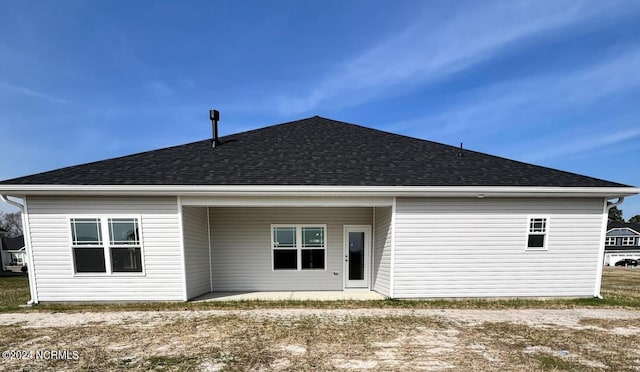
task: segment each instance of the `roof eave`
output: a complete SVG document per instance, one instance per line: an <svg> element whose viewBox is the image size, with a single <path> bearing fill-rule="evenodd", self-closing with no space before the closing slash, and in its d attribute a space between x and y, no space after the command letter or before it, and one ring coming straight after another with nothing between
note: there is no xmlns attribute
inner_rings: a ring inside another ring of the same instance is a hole
<svg viewBox="0 0 640 372"><path fill-rule="evenodd" d="M640 188L632 187L552 187L530 186L331 186L309 185L0 185L0 194L13 196L38 195L82 195L86 196L95 195L203 196L225 195L230 196L261 196L294 195L298 196L315 195L339 196L343 195L396 196L444 197L448 196L467 197L622 197L640 194Z"/></svg>

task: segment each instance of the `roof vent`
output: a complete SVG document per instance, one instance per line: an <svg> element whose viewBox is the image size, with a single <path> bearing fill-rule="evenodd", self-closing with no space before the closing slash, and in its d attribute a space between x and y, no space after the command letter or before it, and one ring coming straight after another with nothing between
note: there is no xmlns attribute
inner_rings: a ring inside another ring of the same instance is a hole
<svg viewBox="0 0 640 372"><path fill-rule="evenodd" d="M212 137L213 135L212 147L214 148L219 145L220 145L218 133L218 122L220 117L219 112L218 110L211 110L209 111L210 115L210 119L212 122Z"/></svg>
<svg viewBox="0 0 640 372"><path fill-rule="evenodd" d="M463 144L461 141L460 146L460 148L458 153L457 153L456 157L462 157L464 156L463 151Z"/></svg>

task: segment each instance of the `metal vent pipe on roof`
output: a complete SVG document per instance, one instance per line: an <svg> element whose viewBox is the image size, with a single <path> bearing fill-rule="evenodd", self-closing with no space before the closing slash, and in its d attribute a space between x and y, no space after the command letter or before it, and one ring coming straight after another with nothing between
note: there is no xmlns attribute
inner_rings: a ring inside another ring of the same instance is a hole
<svg viewBox="0 0 640 372"><path fill-rule="evenodd" d="M220 144L219 140L218 131L218 122L220 117L219 112L218 110L211 110L209 111L210 115L210 119L212 122L212 126L213 138L212 147L216 148L215 147Z"/></svg>

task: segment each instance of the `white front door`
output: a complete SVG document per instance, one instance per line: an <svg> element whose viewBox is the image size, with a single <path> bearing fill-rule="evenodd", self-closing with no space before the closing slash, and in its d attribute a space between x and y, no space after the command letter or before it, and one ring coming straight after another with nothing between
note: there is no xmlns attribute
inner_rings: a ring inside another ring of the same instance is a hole
<svg viewBox="0 0 640 372"><path fill-rule="evenodd" d="M368 289L370 281L369 277L370 273L371 231L371 226L364 226L344 225L344 265L345 289L352 288L357 288Z"/></svg>

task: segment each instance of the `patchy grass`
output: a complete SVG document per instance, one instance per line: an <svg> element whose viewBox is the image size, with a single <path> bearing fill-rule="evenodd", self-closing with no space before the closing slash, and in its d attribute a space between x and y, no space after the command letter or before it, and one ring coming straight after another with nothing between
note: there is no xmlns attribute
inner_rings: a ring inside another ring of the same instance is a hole
<svg viewBox="0 0 640 372"><path fill-rule="evenodd" d="M544 354L538 354L533 357L540 363L540 367L544 370L549 370L556 371L560 370L565 371L581 371L584 367L581 365L562 358L550 355Z"/></svg>
<svg viewBox="0 0 640 372"><path fill-rule="evenodd" d="M624 336L599 329L576 329L559 326L535 326L504 322L464 323L438 317L418 316L351 316L326 314L314 315L264 317L232 315L214 315L196 319L164 320L137 324L94 324L87 326L32 328L0 327L0 333L10 336L0 339L0 350L76 350L81 357L77 360L6 360L2 367L29 370L151 370L174 371L219 370L325 370L348 369L397 370L503 370L507 371L546 370L591 371L606 369L613 371L631 370L640 365L640 333Z"/></svg>
<svg viewBox="0 0 640 372"><path fill-rule="evenodd" d="M184 356L152 356L147 358L141 363L141 367L146 370L162 371L171 370L183 371L188 370L196 370L198 364L199 358L194 356ZM124 367L132 367L127 364L131 363L126 361L121 361L117 364L122 364L124 362Z"/></svg>
<svg viewBox="0 0 640 372"><path fill-rule="evenodd" d="M29 300L27 276L7 277L0 277L0 312L31 311L112 311L136 310L145 311L178 310L235 309L283 308L353 309L358 308L373 308L478 309L504 309L549 308L559 309L581 307L611 307L640 308L640 269L630 269L614 267L604 267L602 286L603 301L595 298L573 299L549 299L545 300L523 299L485 300L481 299L453 300L406 301L394 300L366 301L241 301L219 302L157 302L135 303L61 303L41 304L33 308L22 308L18 307Z"/></svg>
<svg viewBox="0 0 640 372"><path fill-rule="evenodd" d="M619 303L623 306L640 307L640 268L605 267L603 271L601 292L606 301L613 303Z"/></svg>
<svg viewBox="0 0 640 372"><path fill-rule="evenodd" d="M513 366L518 365L523 367L532 364L537 364L545 370L561 370L586 371L607 369L616 371L633 370L633 366L640 367L640 351L637 347L640 342L640 334L624 335L592 328L573 329L555 326L551 327L533 327L520 324L508 323L485 323L476 329L475 341L489 345L489 349L500 350L519 350L523 352L501 355Z"/></svg>
<svg viewBox="0 0 640 372"><path fill-rule="evenodd" d="M611 329L621 327L634 327L640 329L640 319L602 319L588 318L584 318L580 320L580 325L589 325L602 328Z"/></svg>
<svg viewBox="0 0 640 372"><path fill-rule="evenodd" d="M29 290L28 280L27 276L22 275L16 276L4 276L0 276L0 311L17 311L22 308L18 306L26 304L30 297Z"/></svg>

